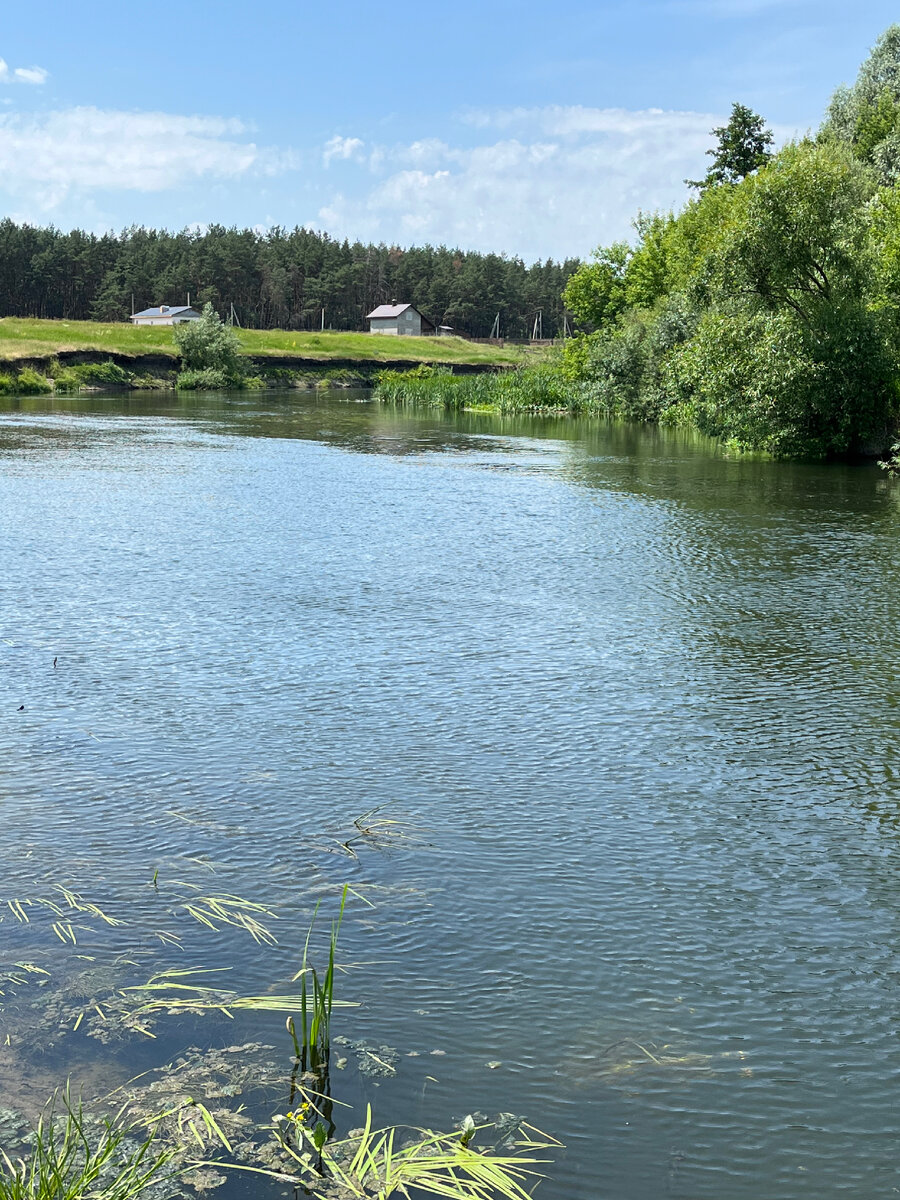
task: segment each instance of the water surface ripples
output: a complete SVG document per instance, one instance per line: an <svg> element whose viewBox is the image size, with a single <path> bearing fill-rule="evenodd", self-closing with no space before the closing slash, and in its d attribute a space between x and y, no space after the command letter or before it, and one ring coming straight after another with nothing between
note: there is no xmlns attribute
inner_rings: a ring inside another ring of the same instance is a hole
<svg viewBox="0 0 900 1200"><path fill-rule="evenodd" d="M271 396L13 402L0 415L0 668L3 678L0 877L7 895L52 877L152 911L143 887L159 861L216 873L216 887L264 899L303 924L315 895L348 879L378 902L349 921L346 955L371 962L346 984L368 1002L347 1024L392 1045L419 1051L375 1097L383 1117L443 1123L470 1110L515 1110L568 1144L542 1192L550 1200L883 1196L897 1194L898 848L898 493L874 468L731 461L677 433L541 420L395 415L352 398ZM427 829L427 843L335 854L357 815L380 804ZM235 964L250 981L272 967L250 941Z"/></svg>

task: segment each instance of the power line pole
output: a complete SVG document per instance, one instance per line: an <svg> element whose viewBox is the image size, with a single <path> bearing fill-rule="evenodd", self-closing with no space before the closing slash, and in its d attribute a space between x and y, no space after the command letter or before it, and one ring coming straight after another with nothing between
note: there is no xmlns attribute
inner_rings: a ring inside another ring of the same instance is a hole
<svg viewBox="0 0 900 1200"><path fill-rule="evenodd" d="M490 337L493 340L500 340L500 313L498 312L495 317L492 327Z"/></svg>
<svg viewBox="0 0 900 1200"><path fill-rule="evenodd" d="M543 340L542 319L542 309L539 308L536 314L533 328L532 341Z"/></svg>

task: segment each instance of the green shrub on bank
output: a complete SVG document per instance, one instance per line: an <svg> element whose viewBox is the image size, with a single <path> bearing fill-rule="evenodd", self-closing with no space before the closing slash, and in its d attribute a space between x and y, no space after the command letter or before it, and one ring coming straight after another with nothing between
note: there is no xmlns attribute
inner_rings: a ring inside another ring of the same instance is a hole
<svg viewBox="0 0 900 1200"><path fill-rule="evenodd" d="M110 359L103 363L87 363L68 366L53 365L50 371L55 390L63 394L72 394L87 386L103 385L121 387L133 386L132 376L130 372Z"/></svg>
<svg viewBox="0 0 900 1200"><path fill-rule="evenodd" d="M75 368L81 380L85 383L102 383L120 386L129 386L132 381L131 373L110 359L103 363L88 363L80 365Z"/></svg>
<svg viewBox="0 0 900 1200"><path fill-rule="evenodd" d="M219 382L208 384L213 388L238 385L244 377L245 369L240 356L240 343L232 327L226 325L210 303L206 303L200 319L174 325L173 338L182 360L182 371L178 378L177 386L181 388L196 388L208 385L192 381L207 372L210 380L216 378Z"/></svg>
<svg viewBox="0 0 900 1200"><path fill-rule="evenodd" d="M225 371L214 367L208 367L203 369L187 369L182 371L177 375L175 385L177 390L222 391L234 386L233 382Z"/></svg>
<svg viewBox="0 0 900 1200"><path fill-rule="evenodd" d="M692 336L699 318L696 306L683 294L677 293L660 299L652 309L632 308L615 324L588 335L579 336L567 343L563 357L563 370L572 381L582 386L585 409L608 416L641 421L658 421L674 402L669 375L669 362L674 351Z"/></svg>
<svg viewBox="0 0 900 1200"><path fill-rule="evenodd" d="M8 373L0 374L0 394L45 394L53 391L54 386L53 381L40 373L32 367L25 367L16 375Z"/></svg>

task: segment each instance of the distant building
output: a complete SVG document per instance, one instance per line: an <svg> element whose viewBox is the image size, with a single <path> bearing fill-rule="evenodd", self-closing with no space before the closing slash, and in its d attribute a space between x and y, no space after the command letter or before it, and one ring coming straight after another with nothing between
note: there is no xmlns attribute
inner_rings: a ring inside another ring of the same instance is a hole
<svg viewBox="0 0 900 1200"><path fill-rule="evenodd" d="M200 319L201 314L190 306L175 306L162 305L146 309L131 316L131 322L136 325L147 326L172 325Z"/></svg>
<svg viewBox="0 0 900 1200"><path fill-rule="evenodd" d="M370 333L377 334L414 336L435 335L435 325L427 319L411 304L392 303L378 306L365 317L370 323Z"/></svg>

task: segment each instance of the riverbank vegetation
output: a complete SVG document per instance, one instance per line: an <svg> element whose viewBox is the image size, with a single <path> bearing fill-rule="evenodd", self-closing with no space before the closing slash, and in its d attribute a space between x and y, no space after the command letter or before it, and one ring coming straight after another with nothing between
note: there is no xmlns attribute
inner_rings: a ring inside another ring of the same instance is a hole
<svg viewBox="0 0 900 1200"><path fill-rule="evenodd" d="M638 216L636 243L604 247L572 277L564 296L576 315L594 329L570 343L562 369L572 382L587 387L600 411L632 419L682 423L742 449L766 451L778 457L821 457L883 450L897 421L900 376L900 25L883 34L852 87L836 92L820 130L773 153L761 118L736 104L729 124L717 130L712 166L681 213Z"/></svg>
<svg viewBox="0 0 900 1200"><path fill-rule="evenodd" d="M728 124L712 131L717 140L705 178L688 183L696 193L679 213L638 214L635 241L603 247L569 279L564 301L587 331L570 340L555 365L560 382L549 387L542 372L530 407L684 425L740 450L762 451L781 458L820 458L883 451L894 439L900 413L900 26L892 26L880 39L852 87L837 90L820 130L772 153L772 137L759 115L736 103ZM505 409L529 384L527 371L514 380L483 380L473 388L448 380L385 377L377 394L385 400Z"/></svg>
<svg viewBox="0 0 900 1200"><path fill-rule="evenodd" d="M540 351L525 347L473 343L458 337L387 337L358 332L313 332L235 329L242 355L255 359L281 359L340 364L352 363L377 365L397 361L509 366ZM178 355L171 327L141 327L123 323L5 318L0 321L0 363L37 362L72 353L98 353L130 360L150 356L171 360L174 369Z"/></svg>
<svg viewBox="0 0 900 1200"><path fill-rule="evenodd" d="M504 413L541 411L590 412L591 400L584 388L569 381L554 362L545 362L497 374L455 375L449 370L424 366L411 371L382 371L377 378L375 399L398 406L425 406L453 411L482 409Z"/></svg>

